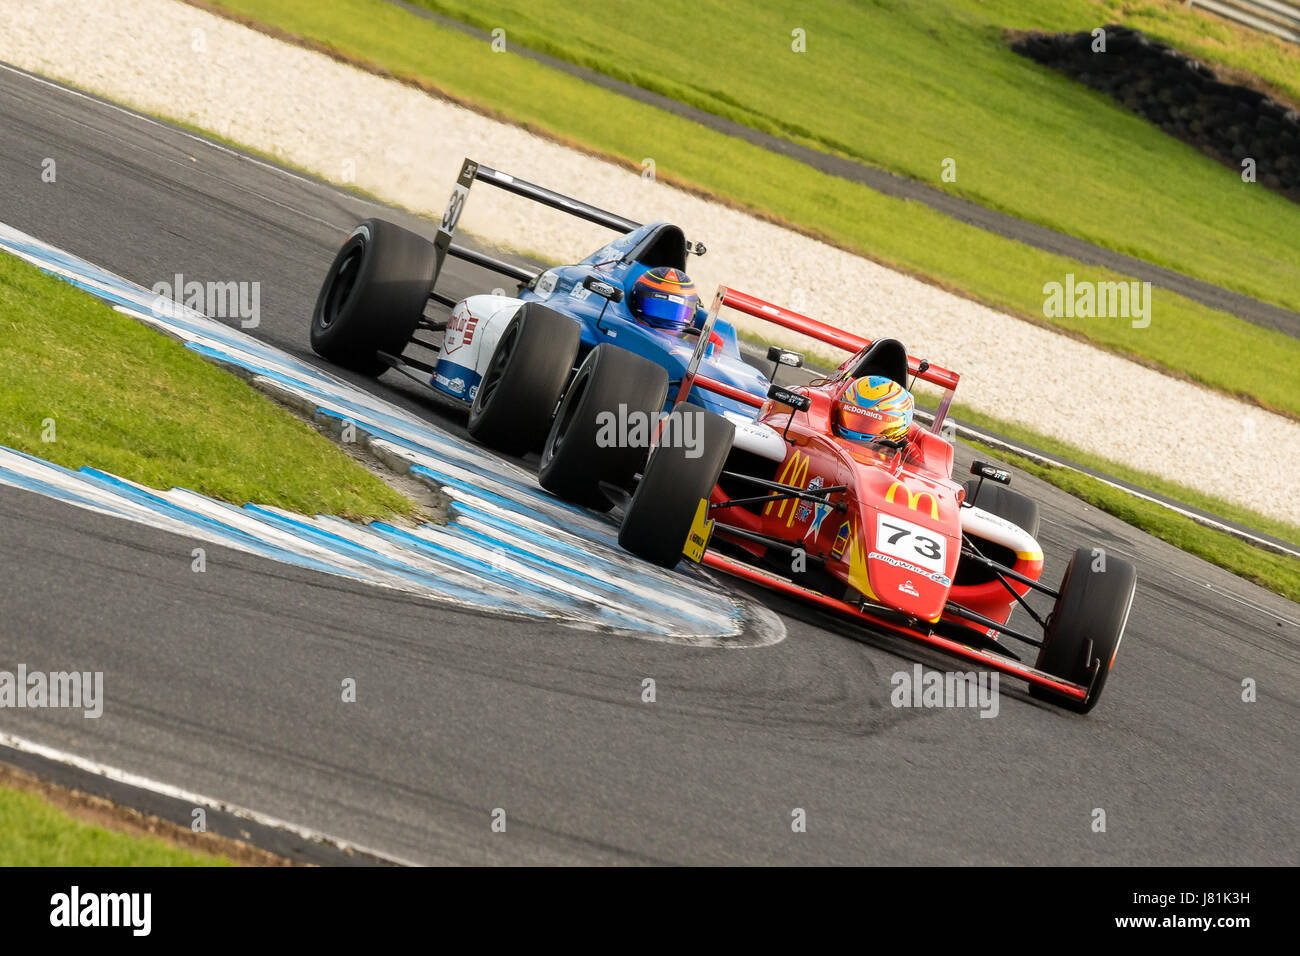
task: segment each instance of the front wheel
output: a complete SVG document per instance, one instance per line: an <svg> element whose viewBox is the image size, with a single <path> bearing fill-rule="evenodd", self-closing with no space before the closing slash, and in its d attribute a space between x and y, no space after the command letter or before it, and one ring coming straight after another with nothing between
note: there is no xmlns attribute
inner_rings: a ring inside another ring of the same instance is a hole
<svg viewBox="0 0 1300 956"><path fill-rule="evenodd" d="M666 568L673 568L680 559L700 504L708 499L718 480L733 443L735 426L724 418L690 403L682 403L665 419L659 443L651 453L642 477L627 507L619 532L619 544L634 555Z"/></svg>
<svg viewBox="0 0 1300 956"><path fill-rule="evenodd" d="M1088 688L1088 696L1083 700L1062 697L1043 687L1031 684L1030 693L1081 713L1089 712L1097 703L1118 651L1135 594L1136 570L1129 562L1107 555L1102 551L1079 548L1070 559L1055 606L1050 616L1036 664L1037 669Z"/></svg>
<svg viewBox="0 0 1300 956"><path fill-rule="evenodd" d="M534 302L522 306L503 331L476 392L467 423L469 434L482 443L505 453L517 455L540 449L546 437L550 422L573 368L580 344L580 328L576 321Z"/></svg>
<svg viewBox="0 0 1300 956"><path fill-rule="evenodd" d="M598 486L603 482L627 488L645 460L655 426L666 399L668 382L664 368L627 350L603 343L592 350L576 373L555 416L540 460L539 481L543 488L567 500L601 511L608 511L613 503Z"/></svg>

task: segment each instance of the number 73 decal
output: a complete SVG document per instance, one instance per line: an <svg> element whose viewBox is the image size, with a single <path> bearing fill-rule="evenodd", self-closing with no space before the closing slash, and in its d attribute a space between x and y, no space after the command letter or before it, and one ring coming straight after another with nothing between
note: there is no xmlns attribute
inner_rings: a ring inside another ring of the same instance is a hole
<svg viewBox="0 0 1300 956"><path fill-rule="evenodd" d="M946 570L946 538L941 534L894 516L878 513L875 546L877 552L890 555L940 574Z"/></svg>

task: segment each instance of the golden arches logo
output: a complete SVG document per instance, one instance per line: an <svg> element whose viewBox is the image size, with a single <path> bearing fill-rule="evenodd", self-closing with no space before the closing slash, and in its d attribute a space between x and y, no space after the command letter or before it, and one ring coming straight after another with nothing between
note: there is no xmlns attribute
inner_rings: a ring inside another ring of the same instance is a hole
<svg viewBox="0 0 1300 956"><path fill-rule="evenodd" d="M932 491L924 490L913 493L900 481L895 481L886 492L885 499L887 503L893 504L896 492L901 488L907 496L907 507L911 510L916 511L923 497L929 499L931 519L938 520L939 512L936 495Z"/></svg>
<svg viewBox="0 0 1300 956"><path fill-rule="evenodd" d="M801 488L805 487L807 482L810 459L808 455L795 450L786 461L777 479L779 483ZM778 519L785 516L787 505L791 511L786 525L791 527L797 510L797 501L789 498L782 498L779 503L777 514ZM764 515L770 515L775 501L767 503L764 508Z"/></svg>

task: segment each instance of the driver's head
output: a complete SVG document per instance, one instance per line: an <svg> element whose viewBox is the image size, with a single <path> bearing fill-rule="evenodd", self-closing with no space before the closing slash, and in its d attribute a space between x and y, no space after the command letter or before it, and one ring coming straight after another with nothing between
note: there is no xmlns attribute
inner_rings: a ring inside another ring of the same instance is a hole
<svg viewBox="0 0 1300 956"><path fill-rule="evenodd" d="M855 441L868 442L883 439L897 441L905 438L912 422L914 410L914 400L910 392L892 379L882 376L870 375L855 379L835 402L832 412L832 424L836 434Z"/></svg>
<svg viewBox="0 0 1300 956"><path fill-rule="evenodd" d="M681 331L692 325L699 299L695 286L684 271L668 267L661 267L646 271L635 281L629 300L629 307L638 321L655 329L674 331Z"/></svg>

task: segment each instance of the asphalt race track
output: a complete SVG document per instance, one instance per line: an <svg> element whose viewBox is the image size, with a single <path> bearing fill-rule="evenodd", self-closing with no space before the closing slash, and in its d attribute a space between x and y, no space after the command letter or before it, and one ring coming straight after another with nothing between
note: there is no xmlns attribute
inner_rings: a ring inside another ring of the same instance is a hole
<svg viewBox="0 0 1300 956"><path fill-rule="evenodd" d="M764 594L789 631L778 645L743 649L691 648L481 615L225 549L210 548L205 575L191 572L189 539L69 506L29 492L0 487L0 668L104 670L106 703L101 720L59 710L2 710L0 730L301 825L406 861L425 863L913 863L1296 864L1300 608L1148 537L1026 475L1015 486L1041 500L1048 581L1055 584L1073 547L1095 544L1138 564L1139 590L1117 665L1098 710L1084 719L1039 703L1005 680L997 718L983 720L975 710L894 709L889 677L919 661L948 670L959 666ZM0 220L147 287L181 272L188 279L261 281L262 324L253 335L311 362L306 323L324 268L356 220L382 214L431 235L433 226L127 112L8 70L0 70ZM460 424L391 372L374 388L384 397L458 432ZM447 291L458 295L500 282L453 261ZM357 679L357 703L340 702L340 681ZM57 159L57 183L41 182L43 158ZM1241 701L1244 678L1258 681L1258 702ZM656 680L657 702L642 703L642 679ZM807 832L791 832L793 809L806 810ZM493 809L506 810L507 832L492 832ZM1092 832L1094 808L1106 810L1106 833ZM957 355L942 361L970 376Z"/></svg>

